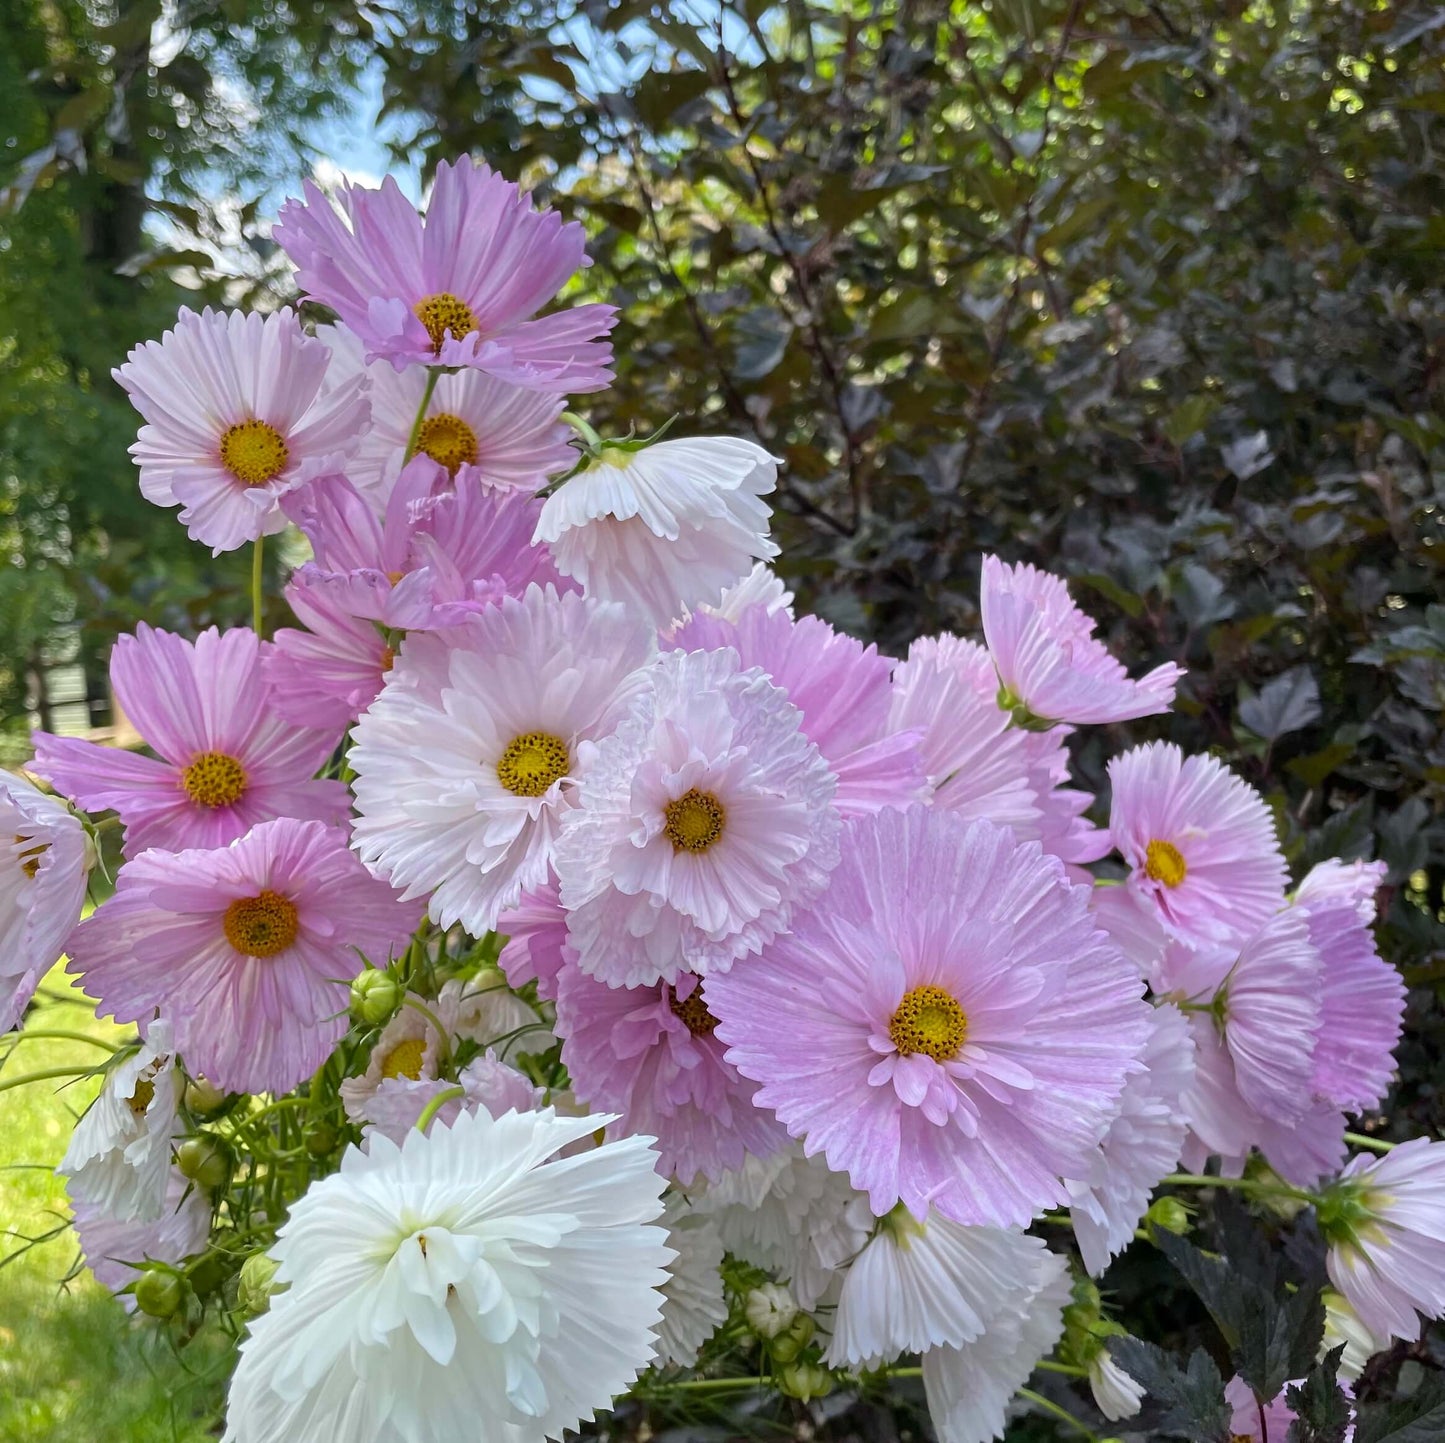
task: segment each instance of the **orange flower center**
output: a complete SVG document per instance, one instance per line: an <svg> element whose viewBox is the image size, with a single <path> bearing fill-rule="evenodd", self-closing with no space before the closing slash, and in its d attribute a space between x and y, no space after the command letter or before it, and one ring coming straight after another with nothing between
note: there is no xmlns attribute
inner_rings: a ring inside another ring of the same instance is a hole
<svg viewBox="0 0 1445 1443"><path fill-rule="evenodd" d="M459 340L477 330L478 324L476 316L463 300L450 293L438 293L422 299L413 306L414 313L426 329L432 342L434 351L439 354L447 334Z"/></svg>
<svg viewBox="0 0 1445 1443"><path fill-rule="evenodd" d="M291 900L267 888L255 897L237 899L228 906L223 923L225 936L235 950L245 955L259 959L272 958L293 944L298 934L299 924L297 907Z"/></svg>
<svg viewBox="0 0 1445 1443"><path fill-rule="evenodd" d="M672 987L668 986L668 997L670 1009L684 1024L693 1036L710 1036L716 1028L718 1021L709 1011L703 999L701 985L697 985L685 999L680 999Z"/></svg>
<svg viewBox="0 0 1445 1443"><path fill-rule="evenodd" d="M233 805L245 792L247 785L246 771L235 758L220 752L205 752L196 756L182 774L182 785L190 799L199 805L211 808Z"/></svg>
<svg viewBox="0 0 1445 1443"><path fill-rule="evenodd" d="M281 434L267 423L253 419L230 426L223 433L220 442L220 456L222 463L235 478L247 486L261 485L271 480L287 466L289 450Z"/></svg>

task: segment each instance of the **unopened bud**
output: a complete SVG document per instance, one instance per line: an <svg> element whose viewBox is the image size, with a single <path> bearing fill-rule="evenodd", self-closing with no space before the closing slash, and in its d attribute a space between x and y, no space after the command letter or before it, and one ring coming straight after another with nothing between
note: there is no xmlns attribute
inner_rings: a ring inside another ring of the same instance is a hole
<svg viewBox="0 0 1445 1443"><path fill-rule="evenodd" d="M142 1273L134 1285L133 1294L138 1309L146 1315L160 1319L170 1319L180 1310L185 1300L186 1288L185 1280L177 1273L167 1270L149 1270Z"/></svg>
<svg viewBox="0 0 1445 1443"><path fill-rule="evenodd" d="M198 1135L188 1139L178 1148L176 1160L181 1174L205 1190L213 1190L223 1186L229 1173L229 1163L224 1147L213 1138L205 1135Z"/></svg>
<svg viewBox="0 0 1445 1443"><path fill-rule="evenodd" d="M745 1303L745 1315L749 1325L757 1336L767 1339L775 1339L793 1323L798 1314L798 1306L788 1289L770 1281L749 1291Z"/></svg>
<svg viewBox="0 0 1445 1443"><path fill-rule="evenodd" d="M257 1253L248 1258L241 1268L238 1285L238 1301L242 1309L254 1316L264 1313L269 1305L269 1299L275 1289L272 1284L279 1264L266 1253Z"/></svg>
<svg viewBox="0 0 1445 1443"><path fill-rule="evenodd" d="M196 1078L187 1083L184 1094L184 1104L187 1110L195 1116L206 1117L218 1112L226 1101L228 1095L204 1078Z"/></svg>
<svg viewBox="0 0 1445 1443"><path fill-rule="evenodd" d="M796 1359L812 1340L815 1330L813 1319L809 1315L799 1312L791 1321L771 1342L770 1350L774 1359L782 1363L789 1363Z"/></svg>
<svg viewBox="0 0 1445 1443"><path fill-rule="evenodd" d="M325 1157L335 1150L339 1139L339 1133L331 1123L323 1121L311 1125L305 1132L303 1141L307 1152L314 1157Z"/></svg>
<svg viewBox="0 0 1445 1443"><path fill-rule="evenodd" d="M803 1361L795 1361L784 1366L777 1375L778 1386L784 1395L806 1402L812 1399L825 1396L832 1391L834 1381L831 1373L819 1363Z"/></svg>
<svg viewBox="0 0 1445 1443"><path fill-rule="evenodd" d="M1190 1212L1188 1206L1180 1199L1173 1197L1160 1197L1152 1203L1145 1216L1146 1227L1177 1235L1183 1235L1188 1232L1190 1225Z"/></svg>
<svg viewBox="0 0 1445 1443"><path fill-rule="evenodd" d="M359 974L352 982L350 988L350 1011L357 1020L372 1026L379 1026L388 1021L401 1003L403 990L399 982L387 972L369 968Z"/></svg>

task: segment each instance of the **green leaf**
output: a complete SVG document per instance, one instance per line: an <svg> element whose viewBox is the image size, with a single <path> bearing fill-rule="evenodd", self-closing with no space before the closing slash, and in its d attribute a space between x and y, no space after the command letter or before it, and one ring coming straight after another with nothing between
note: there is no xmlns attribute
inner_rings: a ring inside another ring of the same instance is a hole
<svg viewBox="0 0 1445 1443"><path fill-rule="evenodd" d="M1445 1380L1438 1373L1429 1376L1411 1398L1377 1406L1363 1407L1358 1410L1354 1443L1438 1443L1445 1434Z"/></svg>
<svg viewBox="0 0 1445 1443"><path fill-rule="evenodd" d="M1352 1410L1337 1380L1337 1368L1344 1349L1340 1344L1309 1370L1303 1381L1288 1388L1286 1401L1297 1416L1291 1425L1285 1443L1342 1443L1352 1419Z"/></svg>
<svg viewBox="0 0 1445 1443"><path fill-rule="evenodd" d="M1133 1337L1110 1338L1109 1352L1116 1363L1146 1388L1147 1393L1166 1408L1158 1428L1168 1434L1189 1439L1191 1443L1226 1443L1229 1437L1232 1412L1224 1397L1224 1383L1215 1364L1202 1349L1194 1350L1184 1371L1161 1348Z"/></svg>
<svg viewBox="0 0 1445 1443"><path fill-rule="evenodd" d="M1163 432L1174 445L1179 446L1202 430L1221 406L1219 399L1211 395L1202 394L1189 397L1175 406L1162 423Z"/></svg>
<svg viewBox="0 0 1445 1443"><path fill-rule="evenodd" d="M1256 695L1248 696L1239 703L1238 714L1240 722L1258 736L1271 741L1311 725L1322 717L1318 685L1309 667L1302 665L1293 668L1265 684Z"/></svg>

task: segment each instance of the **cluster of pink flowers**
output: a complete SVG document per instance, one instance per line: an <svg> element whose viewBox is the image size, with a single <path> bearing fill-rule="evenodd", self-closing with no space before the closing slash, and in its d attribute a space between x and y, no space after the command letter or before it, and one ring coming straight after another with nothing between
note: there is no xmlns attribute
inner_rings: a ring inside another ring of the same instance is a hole
<svg viewBox="0 0 1445 1443"><path fill-rule="evenodd" d="M205 1250L209 1228L237 1222L225 1177L173 1163L187 1133L210 1139L199 1084L252 1129L286 1093L340 1122L341 1170L298 1198L276 1248L286 1280L244 1347L227 1438L442 1439L461 1416L532 1443L604 1408L642 1369L690 1367L736 1303L797 1396L828 1376L917 1355L942 1443L999 1437L1012 1396L1062 1337L1072 1255L1026 1231L1047 1211L1069 1210L1082 1269L1097 1276L1133 1240L1158 1185L1182 1164L1238 1176L1256 1153L1293 1189L1319 1188L1334 1285L1380 1346L1445 1307L1445 1164L1440 1143L1346 1164L1346 1117L1379 1105L1390 1085L1405 995L1371 935L1381 866L1325 862L1292 888L1267 802L1217 760L1151 741L1111 761L1108 818L1070 778L1071 732L1168 712L1183 672L1170 662L1132 679L1054 575L983 558L980 638L921 637L900 660L802 615L767 566L775 457L740 438L605 441L563 406L610 382L609 306L544 309L586 261L582 235L479 164L441 165L424 223L393 185L288 203L276 229L305 295L340 318L311 334L296 314L185 313L116 372L146 422L133 449L143 493L219 553L295 526L312 555L284 584L298 626L180 636L143 626L113 649L112 690L151 755L40 734L31 770L58 795L7 780L0 829L0 1020L10 1024L61 952L103 1013L138 1029L63 1163L92 1265L118 1289ZM124 834L115 891L80 922L93 825L79 813L113 812ZM636 1262L616 1329L567 1325L607 1289L609 1249ZM1141 1390L1098 1353L1080 1358L1109 1417L1136 1410ZM369 1242L352 1272L323 1256L351 1215ZM727 1256L773 1279L738 1299L723 1284ZM228 1168L258 1185L271 1174L233 1146ZM544 1254L573 1291L537 1282Z"/></svg>

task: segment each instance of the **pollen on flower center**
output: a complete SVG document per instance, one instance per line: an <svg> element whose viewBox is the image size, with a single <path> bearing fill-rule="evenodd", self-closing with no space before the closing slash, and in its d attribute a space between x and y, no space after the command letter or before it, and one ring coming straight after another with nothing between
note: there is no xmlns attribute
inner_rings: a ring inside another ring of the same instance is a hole
<svg viewBox="0 0 1445 1443"><path fill-rule="evenodd" d="M20 848L19 857L21 869L28 878L33 879L37 876L41 858L49 848L49 844L44 842L37 843L34 838L18 833L14 835L14 843Z"/></svg>
<svg viewBox="0 0 1445 1443"><path fill-rule="evenodd" d="M261 485L271 480L285 468L289 458L289 449L281 434L267 423L254 419L228 426L220 439L220 456L222 463L236 479L248 486Z"/></svg>
<svg viewBox="0 0 1445 1443"><path fill-rule="evenodd" d="M1178 887L1186 877L1187 871L1185 860L1177 847L1168 841L1154 839L1147 844L1144 871L1149 878L1172 889Z"/></svg>
<svg viewBox="0 0 1445 1443"><path fill-rule="evenodd" d="M504 787L518 796L539 797L545 794L553 784L566 775L571 764L566 742L552 734L536 732L516 736L507 745L497 763L498 778Z"/></svg>
<svg viewBox="0 0 1445 1443"><path fill-rule="evenodd" d="M413 1080L419 1079L422 1071L426 1043L420 1038L408 1038L400 1042L387 1053L382 1062L381 1072L384 1079L392 1079L403 1077Z"/></svg>
<svg viewBox="0 0 1445 1443"><path fill-rule="evenodd" d="M154 1097L155 1086L153 1081L143 1078L136 1081L133 1093L128 1102L128 1106L133 1115L138 1118L143 1117L148 1109Z"/></svg>
<svg viewBox="0 0 1445 1443"><path fill-rule="evenodd" d="M454 475L462 464L474 464L479 456L478 439L472 428L458 416L448 413L438 413L427 418L418 431L416 449L427 455Z"/></svg>
<svg viewBox="0 0 1445 1443"><path fill-rule="evenodd" d="M298 914L296 906L290 899L268 889L253 897L236 899L227 907L223 924L225 936L235 950L245 955L261 959L273 957L288 948L295 940L298 933Z"/></svg>
<svg viewBox="0 0 1445 1443"><path fill-rule="evenodd" d="M429 334L435 352L439 354L448 331L456 339L460 340L478 329L478 319L464 301L450 293L438 293L419 300L412 309Z"/></svg>
<svg viewBox="0 0 1445 1443"><path fill-rule="evenodd" d="M677 851L700 852L705 851L718 841L723 833L725 824L725 809L714 795L694 788L667 804L664 810L664 833Z"/></svg>
<svg viewBox="0 0 1445 1443"><path fill-rule="evenodd" d="M923 985L906 992L889 1021L889 1037L900 1054L907 1056L922 1052L940 1062L953 1059L967 1036L967 1018L960 1004L944 989L933 985Z"/></svg>
<svg viewBox="0 0 1445 1443"><path fill-rule="evenodd" d="M196 756L182 774L182 785L190 799L197 804L212 808L232 805L241 798L247 788L247 776L245 770L235 758L220 752L203 752Z"/></svg>
<svg viewBox="0 0 1445 1443"><path fill-rule="evenodd" d="M684 1024L693 1036L711 1036L719 1022L711 1013L703 1000L701 986L696 986L686 998L679 998L675 990L670 985L667 990L670 1009Z"/></svg>

